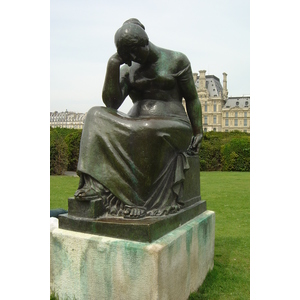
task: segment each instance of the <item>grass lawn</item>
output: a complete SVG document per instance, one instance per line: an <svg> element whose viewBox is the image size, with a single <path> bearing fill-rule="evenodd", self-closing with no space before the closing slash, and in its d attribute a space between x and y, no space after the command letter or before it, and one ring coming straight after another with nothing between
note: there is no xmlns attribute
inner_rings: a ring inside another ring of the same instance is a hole
<svg viewBox="0 0 300 300"><path fill-rule="evenodd" d="M192 294L189 299L194 300L199 299L250 299L250 172L200 172L201 192L202 199L207 201L207 209L215 211L216 215L215 240L215 250L214 269L207 276L204 282L197 292Z"/></svg>
<svg viewBox="0 0 300 300"><path fill-rule="evenodd" d="M204 282L197 292L191 294L189 300L204 299L237 299L241 300L250 298L250 172L201 172L201 195L202 199L207 201L207 209L216 212L215 251L214 268L207 276ZM50 209L61 208L68 209L68 197L72 197L76 190L79 182L79 178L63 176L50 176Z"/></svg>
<svg viewBox="0 0 300 300"><path fill-rule="evenodd" d="M73 196L78 187L79 181L79 177L65 176L50 176L50 209L61 208L68 210L68 198Z"/></svg>

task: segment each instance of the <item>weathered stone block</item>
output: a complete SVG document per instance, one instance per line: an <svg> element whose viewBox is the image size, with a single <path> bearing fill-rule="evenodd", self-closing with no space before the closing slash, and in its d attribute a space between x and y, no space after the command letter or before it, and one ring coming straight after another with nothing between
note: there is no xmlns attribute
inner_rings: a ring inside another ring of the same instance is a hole
<svg viewBox="0 0 300 300"><path fill-rule="evenodd" d="M51 258L51 288L61 297L74 297L79 300L99 299L154 300L162 300L166 299L179 300L187 299L190 293L197 290L204 280L208 271L213 268L214 260L215 214L210 210L205 212L152 243L143 243L64 230L59 228L52 231L50 240Z"/></svg>

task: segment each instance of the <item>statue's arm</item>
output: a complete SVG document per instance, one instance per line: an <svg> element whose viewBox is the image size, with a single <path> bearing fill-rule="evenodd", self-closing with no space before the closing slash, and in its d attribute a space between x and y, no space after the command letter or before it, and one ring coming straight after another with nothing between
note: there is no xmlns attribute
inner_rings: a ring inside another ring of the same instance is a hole
<svg viewBox="0 0 300 300"><path fill-rule="evenodd" d="M194 135L191 141L191 143L188 149L188 153L191 154L197 154L199 151L201 143L203 137L202 116L202 110L198 95L197 96L191 97L189 98L188 96L184 97L186 101L186 107L187 111L192 127L193 131L193 135Z"/></svg>
<svg viewBox="0 0 300 300"><path fill-rule="evenodd" d="M120 67L124 62L120 56L116 52L109 60L107 65L107 69L104 84L102 94L102 98L105 105L112 108L117 109L119 108L129 93L128 76L129 67L125 64L120 71Z"/></svg>
<svg viewBox="0 0 300 300"><path fill-rule="evenodd" d="M198 153L203 135L202 118L202 110L201 106L194 82L192 73L188 59L184 55L181 63L181 67L185 66L183 74L179 76L178 80L180 88L182 95L186 102L186 106L188 117L189 117L193 132L193 137L190 145L188 151L192 154Z"/></svg>

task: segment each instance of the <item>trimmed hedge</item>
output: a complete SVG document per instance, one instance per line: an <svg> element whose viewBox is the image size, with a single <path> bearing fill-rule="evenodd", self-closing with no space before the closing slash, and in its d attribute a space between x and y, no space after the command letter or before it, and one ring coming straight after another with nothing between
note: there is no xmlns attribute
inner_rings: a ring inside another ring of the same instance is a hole
<svg viewBox="0 0 300 300"><path fill-rule="evenodd" d="M229 132L215 132L211 131L204 134L199 154L200 166L200 171L250 171L250 135L251 134L237 131Z"/></svg>
<svg viewBox="0 0 300 300"><path fill-rule="evenodd" d="M204 134L199 154L200 168L201 171L250 171L250 134L238 131L228 132L215 132L211 131ZM72 171L76 171L78 161L81 135L82 129L50 128L50 174L62 174L67 170Z"/></svg>

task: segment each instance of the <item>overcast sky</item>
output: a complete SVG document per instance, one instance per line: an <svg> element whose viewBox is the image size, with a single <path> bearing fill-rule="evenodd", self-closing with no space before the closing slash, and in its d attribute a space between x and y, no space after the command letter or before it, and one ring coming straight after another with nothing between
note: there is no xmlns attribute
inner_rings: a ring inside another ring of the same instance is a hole
<svg viewBox="0 0 300 300"><path fill-rule="evenodd" d="M222 84L223 72L228 73L228 84L229 96L250 95L250 5L248 0L216 0L212 1L192 0L183 1L179 0L168 1L160 0L126 1L120 0L106 1L51 0L50 5L50 111L64 111L87 112L92 106L103 105L101 94L106 70L106 65L110 56L116 52L114 41L114 34L124 21L130 18L138 18L144 25L151 42L161 47L182 52L187 55L191 63L193 72L206 69L206 74L218 76ZM128 111L131 106L131 101L129 96L119 110Z"/></svg>

